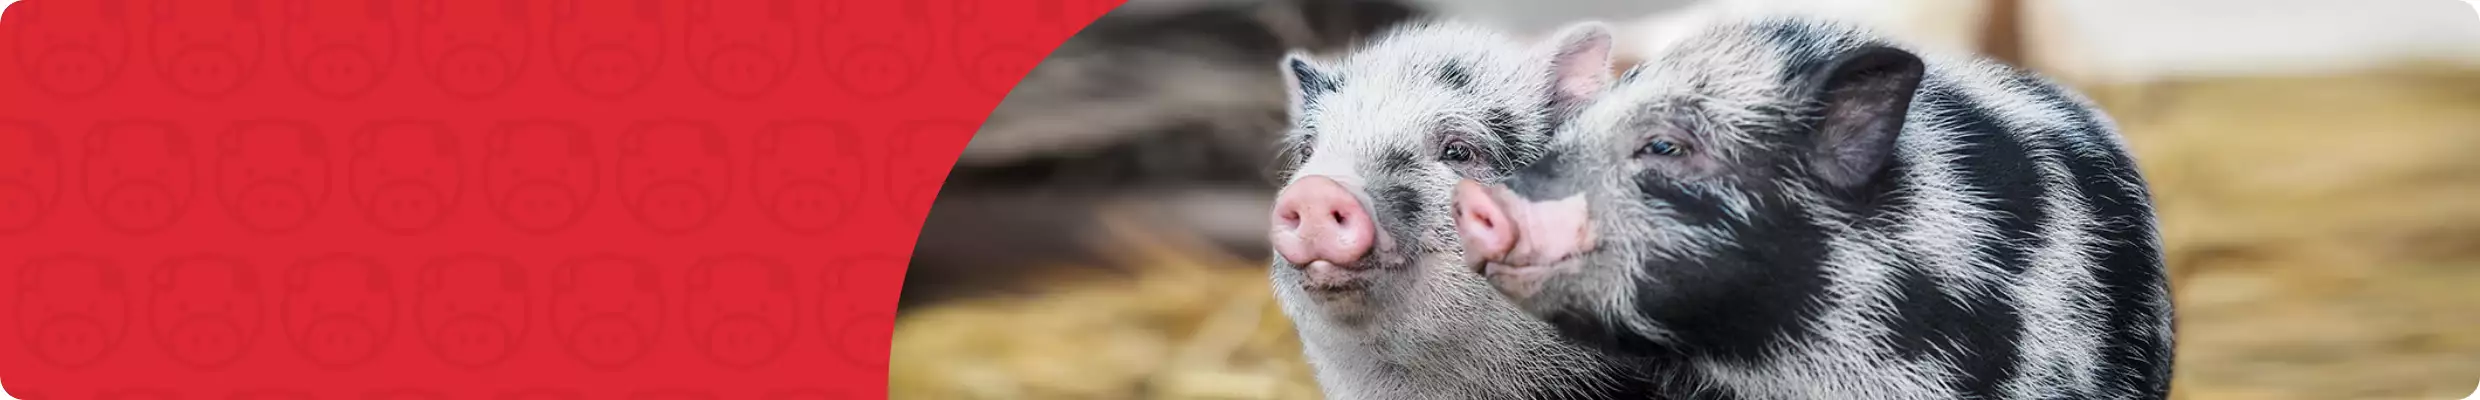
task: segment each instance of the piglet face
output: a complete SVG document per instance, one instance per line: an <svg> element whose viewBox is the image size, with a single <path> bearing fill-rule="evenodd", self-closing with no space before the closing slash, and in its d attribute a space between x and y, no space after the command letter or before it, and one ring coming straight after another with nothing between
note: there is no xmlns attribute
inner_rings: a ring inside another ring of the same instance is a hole
<svg viewBox="0 0 2480 400"><path fill-rule="evenodd" d="M369 258L351 255L338 254L314 258L295 265L286 272L281 318L285 332L296 349L315 364L328 368L343 368L359 365L373 358L392 335L397 313L395 287L385 268Z"/></svg>
<svg viewBox="0 0 2480 400"><path fill-rule="evenodd" d="M594 97L618 97L633 93L650 81L665 55L668 27L662 4L656 0L597 1L593 0L549 0L553 5L551 48L555 63L560 67L562 74L580 93Z"/></svg>
<svg viewBox="0 0 2480 400"><path fill-rule="evenodd" d="M128 4L132 0L100 0L63 2L23 2L7 6L7 17L15 28L12 37L16 41L15 58L35 89L58 98L68 99L83 98L99 91L116 78L128 61L131 46L130 19L135 17Z"/></svg>
<svg viewBox="0 0 2480 400"><path fill-rule="evenodd" d="M151 279L154 294L148 308L155 339L175 361L196 369L209 370L220 369L244 355L258 332L262 315L258 276L252 267L232 258L218 255L198 255L173 258L158 266Z"/></svg>
<svg viewBox="0 0 2480 400"><path fill-rule="evenodd" d="M569 353L580 362L596 368L613 369L624 367L639 359L653 346L655 333L661 330L665 303L655 268L639 259L606 255L572 260L559 268L549 314Z"/></svg>
<svg viewBox="0 0 2480 400"><path fill-rule="evenodd" d="M513 353L527 330L530 301L526 277L514 262L502 256L465 255L434 260L420 271L415 317L424 341L442 361L457 367L470 369L496 365Z"/></svg>
<svg viewBox="0 0 2480 400"><path fill-rule="evenodd" d="M215 169L216 195L233 217L242 225L254 231L268 233L292 231L309 222L327 198L330 179L330 165L325 137L309 124L293 121L243 121L218 138L219 156Z"/></svg>
<svg viewBox="0 0 2480 400"><path fill-rule="evenodd" d="M831 263L820 276L821 288L815 314L819 316L819 330L852 366L868 369L885 368L889 355L885 349L893 333L894 316L881 312L864 310L879 309L875 302L893 302L857 292L858 288L890 282L900 282L904 264L901 257L872 255Z"/></svg>
<svg viewBox="0 0 2480 400"><path fill-rule="evenodd" d="M463 187L463 160L454 135L441 123L425 122L385 122L372 125L354 137L352 157L348 180L356 202L375 226L392 233L409 234L427 230L443 222L456 205Z"/></svg>
<svg viewBox="0 0 2480 400"><path fill-rule="evenodd" d="M855 189L861 181L855 139L843 125L824 122L790 122L776 124L758 134L753 151L750 181L755 200L769 218L785 229L798 233L819 233L839 226L849 217Z"/></svg>
<svg viewBox="0 0 2480 400"><path fill-rule="evenodd" d="M698 79L710 89L728 98L750 98L762 95L776 87L786 75L798 47L795 40L798 30L792 16L796 14L792 0L738 1L714 0L690 0L685 24L687 63Z"/></svg>
<svg viewBox="0 0 2480 400"><path fill-rule="evenodd" d="M779 355L792 338L792 327L797 318L793 273L789 267L772 259L750 256L708 258L690 269L686 280L685 317L689 325L691 341L715 363L732 368L749 368L769 362Z"/></svg>
<svg viewBox="0 0 2480 400"><path fill-rule="evenodd" d="M99 361L118 345L127 330L131 316L129 292L121 269L107 260L82 256L32 258L21 268L16 300L17 332L34 358L49 365L64 368L81 368Z"/></svg>
<svg viewBox="0 0 2480 400"><path fill-rule="evenodd" d="M150 33L150 53L157 61L158 71L175 91L202 98L216 98L236 90L253 76L265 46L265 35L260 0L147 0L152 18L145 26Z"/></svg>
<svg viewBox="0 0 2480 400"><path fill-rule="evenodd" d="M189 137L175 125L158 121L116 121L100 124L86 142L87 157L84 163L84 191L90 207L96 210L107 226L124 233L147 234L169 227L185 213L194 192L197 164Z"/></svg>
<svg viewBox="0 0 2480 400"><path fill-rule="evenodd" d="M579 220L598 189L599 167L590 135L574 123L558 121L532 121L502 125L493 131L484 165L484 183L493 207L505 222L521 231L539 234L550 233L565 229Z"/></svg>
<svg viewBox="0 0 2480 400"><path fill-rule="evenodd" d="M47 129L32 122L22 121L0 121L0 236L25 232L39 225L55 208L62 184L62 150L57 136Z"/></svg>
<svg viewBox="0 0 2480 400"><path fill-rule="evenodd" d="M331 99L347 99L360 97L384 78L394 65L403 22L395 0L266 0L281 2L283 9L281 43L285 62L297 80L315 94Z"/></svg>
<svg viewBox="0 0 2480 400"><path fill-rule="evenodd" d="M494 96L508 88L526 65L536 25L534 13L526 0L411 0L416 6L415 41L418 55L434 84L453 97L470 100Z"/></svg>
<svg viewBox="0 0 2480 400"><path fill-rule="evenodd" d="M825 23L818 32L821 36L814 42L819 48L823 65L839 86L850 94L865 98L882 98L906 92L919 83L930 62L931 49L936 47L932 28L935 18L930 10L930 1L873 2L821 1L816 3L818 12L830 21L876 20L897 21L892 29L885 25L846 23Z"/></svg>
<svg viewBox="0 0 2480 400"><path fill-rule="evenodd" d="M617 181L625 205L640 222L657 232L677 234L701 228L721 211L731 180L731 163L723 136L710 124L699 122L673 121L640 124L622 136Z"/></svg>

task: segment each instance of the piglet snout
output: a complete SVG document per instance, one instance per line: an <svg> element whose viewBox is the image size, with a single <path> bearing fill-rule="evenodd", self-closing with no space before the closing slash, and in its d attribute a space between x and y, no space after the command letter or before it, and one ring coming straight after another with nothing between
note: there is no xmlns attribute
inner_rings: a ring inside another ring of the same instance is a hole
<svg viewBox="0 0 2480 400"><path fill-rule="evenodd" d="M1594 242L1586 201L1581 195L1547 200L1522 198L1502 188L1483 186L1470 180L1458 184L1455 194L1456 225L1470 261L1477 263L1489 263L1508 268L1544 266L1562 261L1592 249Z"/></svg>
<svg viewBox="0 0 2480 400"><path fill-rule="evenodd" d="M1353 193L1336 181L1323 176L1309 176L1291 183L1278 194L1273 212L1273 227L1270 238L1274 249L1291 265L1306 268L1313 262L1324 261L1338 267L1359 268L1359 260L1370 252L1375 240L1375 224Z"/></svg>
<svg viewBox="0 0 2480 400"><path fill-rule="evenodd" d="M1476 261L1494 260L1504 257L1513 247L1519 232L1496 200L1478 183L1468 180L1458 182L1455 193L1456 224L1467 253L1467 258Z"/></svg>

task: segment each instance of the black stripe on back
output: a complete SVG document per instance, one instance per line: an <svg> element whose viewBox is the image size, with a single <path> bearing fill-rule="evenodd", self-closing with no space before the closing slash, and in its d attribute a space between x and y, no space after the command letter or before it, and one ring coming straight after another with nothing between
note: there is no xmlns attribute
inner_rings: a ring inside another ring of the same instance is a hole
<svg viewBox="0 0 2480 400"><path fill-rule="evenodd" d="M1955 101L1969 99L1953 89L1941 85L1921 94L1934 102L1920 103L1953 107L1938 113L1947 123L1941 125L1954 127L1953 136L1961 147L1957 152L1956 167L1967 186L1985 199L1996 214L1990 222L2002 242L1981 248L1986 259L2009 275L2021 273L2027 263L2027 252L2043 242L2036 236L2041 225L2048 216L2042 205L2045 194L2040 181L2039 160L2034 160L2025 143L2002 124L1999 115L1985 107L1978 101Z"/></svg>
<svg viewBox="0 0 2480 400"><path fill-rule="evenodd" d="M2094 212L2104 226L2097 234L2100 240L2095 276L2102 299L2103 330L2108 337L2102 350L2102 382L2132 386L2131 391L2158 396L2166 393L2170 377L2171 349L2165 338L2154 335L2156 323L2167 310L2154 307L2154 303L2166 304L2170 301L2151 289L2167 284L2160 247L2152 243L2158 229L2151 222L2150 200L2140 192L2119 184L2113 177L2132 175L2132 160L2123 153L2112 152L2102 157L2082 157L2069 165Z"/></svg>

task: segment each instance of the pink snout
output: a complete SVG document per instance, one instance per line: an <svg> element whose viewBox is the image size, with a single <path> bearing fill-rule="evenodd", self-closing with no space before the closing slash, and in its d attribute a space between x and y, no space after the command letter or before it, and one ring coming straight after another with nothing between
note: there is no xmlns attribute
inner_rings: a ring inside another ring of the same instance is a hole
<svg viewBox="0 0 2480 400"><path fill-rule="evenodd" d="M1338 267L1359 268L1357 261L1370 253L1375 241L1376 226L1354 194L1339 183L1323 176L1309 176L1292 183L1278 194L1273 213L1273 228L1270 238L1274 249L1288 262L1297 267L1307 268L1314 262L1323 261Z"/></svg>
<svg viewBox="0 0 2480 400"><path fill-rule="evenodd" d="M1455 191L1456 223L1460 237L1466 247L1468 258L1476 262L1493 260L1504 257L1514 246L1520 232L1484 187L1470 180L1459 181Z"/></svg>
<svg viewBox="0 0 2480 400"><path fill-rule="evenodd" d="M1502 188L1486 187L1471 181L1459 182L1455 193L1456 225L1471 262L1494 264L1493 268L1520 268L1551 265L1592 249L1594 240L1586 202L1581 196L1550 200L1521 199Z"/></svg>

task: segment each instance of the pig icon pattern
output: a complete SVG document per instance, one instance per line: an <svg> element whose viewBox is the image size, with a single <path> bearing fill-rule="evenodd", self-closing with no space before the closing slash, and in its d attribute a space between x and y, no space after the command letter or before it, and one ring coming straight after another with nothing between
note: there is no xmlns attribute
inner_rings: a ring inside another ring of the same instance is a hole
<svg viewBox="0 0 2480 400"><path fill-rule="evenodd" d="M910 245L956 155L1005 91L1056 45L1118 2L1097 0L859 2L836 0L18 0L1 14L0 109L0 287L11 291L0 310L0 375L17 398L142 399L826 399L883 397L896 302Z"/></svg>

